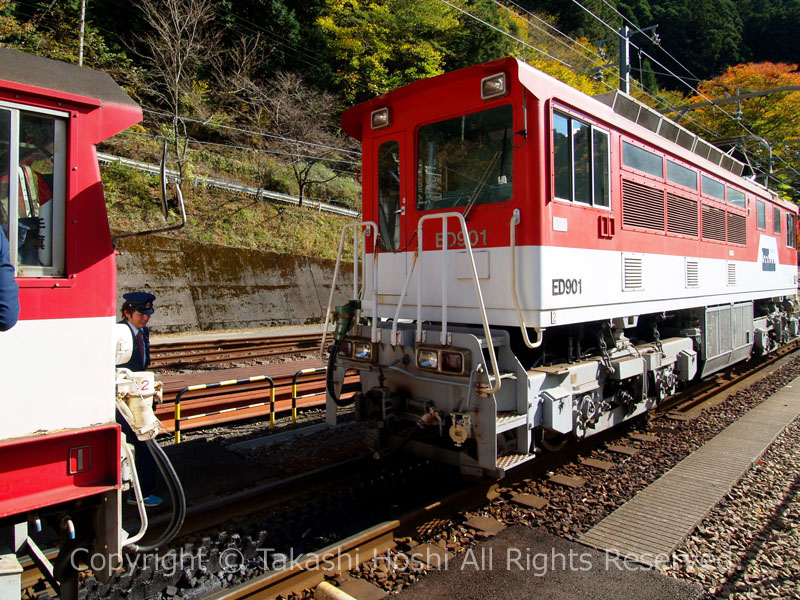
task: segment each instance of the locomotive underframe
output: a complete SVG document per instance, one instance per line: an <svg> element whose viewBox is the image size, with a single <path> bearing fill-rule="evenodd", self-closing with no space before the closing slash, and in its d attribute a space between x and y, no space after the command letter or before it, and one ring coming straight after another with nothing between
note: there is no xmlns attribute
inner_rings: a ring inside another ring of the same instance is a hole
<svg viewBox="0 0 800 600"><path fill-rule="evenodd" d="M465 475L499 477L508 469L558 447L566 440L591 436L644 413L675 392L680 383L707 376L753 355L770 352L799 333L794 302L784 297L594 322L548 329L540 348L529 349L522 343L519 329L493 327L491 333L503 385L496 394L484 393L493 381L483 328L471 326L449 326L446 345L440 345L440 324L424 323L419 343L415 337L415 325L400 322L393 340L390 322L381 321L369 361L341 357L337 362L337 381L346 369L359 371L363 389L356 397L356 418L368 422L373 449L382 455L404 446L414 453L458 466ZM438 349L463 354L464 368L461 374L448 374L439 369L422 368L418 362L418 349ZM351 340L368 339L371 325L364 323L355 327Z"/></svg>

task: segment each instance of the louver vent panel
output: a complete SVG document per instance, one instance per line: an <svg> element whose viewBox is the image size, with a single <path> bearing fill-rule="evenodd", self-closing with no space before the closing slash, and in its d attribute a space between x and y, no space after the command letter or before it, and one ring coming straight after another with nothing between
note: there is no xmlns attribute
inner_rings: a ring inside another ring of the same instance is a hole
<svg viewBox="0 0 800 600"><path fill-rule="evenodd" d="M725 232L725 211L721 209L705 205L702 206L702 237L705 239L722 241L726 241Z"/></svg>
<svg viewBox="0 0 800 600"><path fill-rule="evenodd" d="M732 213L727 213L728 238L728 242L745 245L746 243L746 217L744 216Z"/></svg>
<svg viewBox="0 0 800 600"><path fill-rule="evenodd" d="M669 194L667 196L667 213L668 219L667 232L672 233L696 237L698 236L699 230L697 202L696 201Z"/></svg>
<svg viewBox="0 0 800 600"><path fill-rule="evenodd" d="M728 262L727 265L727 284L730 286L735 286L737 282L736 264Z"/></svg>
<svg viewBox="0 0 800 600"><path fill-rule="evenodd" d="M623 256L623 291L634 291L643 289L643 276L642 257Z"/></svg>
<svg viewBox="0 0 800 600"><path fill-rule="evenodd" d="M686 288L695 288L699 287L699 265L698 261L694 260L686 260Z"/></svg>
<svg viewBox="0 0 800 600"><path fill-rule="evenodd" d="M627 180L623 180L623 225L661 231L664 231L665 224L664 203L664 195L662 191Z"/></svg>

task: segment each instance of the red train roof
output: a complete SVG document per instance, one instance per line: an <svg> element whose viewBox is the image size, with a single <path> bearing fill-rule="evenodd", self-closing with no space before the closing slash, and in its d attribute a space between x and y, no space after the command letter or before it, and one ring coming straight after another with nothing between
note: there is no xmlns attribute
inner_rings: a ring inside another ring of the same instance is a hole
<svg viewBox="0 0 800 600"><path fill-rule="evenodd" d="M0 48L0 87L29 95L61 100L67 103L89 107L103 107L95 143L103 140L142 120L141 108L108 74L58 61L5 48Z"/></svg>

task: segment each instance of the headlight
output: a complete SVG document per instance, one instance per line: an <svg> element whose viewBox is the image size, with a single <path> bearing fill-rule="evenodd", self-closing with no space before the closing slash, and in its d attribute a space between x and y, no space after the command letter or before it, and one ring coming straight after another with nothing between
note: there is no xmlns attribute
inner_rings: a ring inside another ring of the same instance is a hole
<svg viewBox="0 0 800 600"><path fill-rule="evenodd" d="M505 72L486 77L481 80L481 99L486 100L507 95L507 81Z"/></svg>
<svg viewBox="0 0 800 600"><path fill-rule="evenodd" d="M381 129L387 127L391 124L391 117L389 107L378 109L371 113L371 127L374 131L374 129Z"/></svg>
<svg viewBox="0 0 800 600"><path fill-rule="evenodd" d="M371 343L367 342L355 342L354 347L354 351L353 358L360 360L371 360L372 356L372 347Z"/></svg>
<svg viewBox="0 0 800 600"><path fill-rule="evenodd" d="M438 352L434 350L419 350L417 354L417 365L419 368L431 370L438 370Z"/></svg>

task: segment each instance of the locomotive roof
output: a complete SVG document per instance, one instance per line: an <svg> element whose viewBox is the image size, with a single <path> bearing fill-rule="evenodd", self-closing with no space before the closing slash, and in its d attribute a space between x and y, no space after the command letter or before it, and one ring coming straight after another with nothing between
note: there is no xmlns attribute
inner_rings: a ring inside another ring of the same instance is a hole
<svg viewBox="0 0 800 600"><path fill-rule="evenodd" d="M66 63L5 48L0 48L0 80L6 80L73 95L98 99L104 104L116 104L138 108L136 102L106 73Z"/></svg>
<svg viewBox="0 0 800 600"><path fill-rule="evenodd" d="M356 139L362 140L362 126L370 112L439 86L446 86L463 79L482 77L503 70L512 73L529 92L538 97L552 96L609 123L616 122L617 126L634 135L697 165L708 165L711 171L718 169L717 176L725 172L737 178L739 185L762 194L767 191L774 201L781 201L761 184L741 178L744 166L741 162L724 153L716 147L628 95L617 91L600 96L589 96L518 59L510 57L442 74L428 79L422 79L352 107L342 114L341 123L345 132ZM620 119L624 119L625 124L620 123Z"/></svg>

